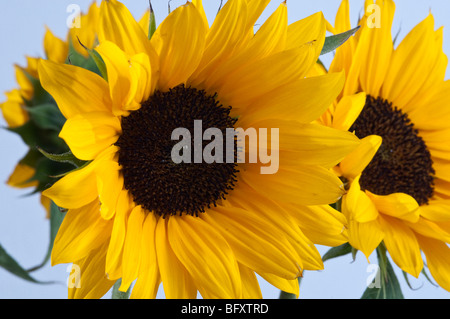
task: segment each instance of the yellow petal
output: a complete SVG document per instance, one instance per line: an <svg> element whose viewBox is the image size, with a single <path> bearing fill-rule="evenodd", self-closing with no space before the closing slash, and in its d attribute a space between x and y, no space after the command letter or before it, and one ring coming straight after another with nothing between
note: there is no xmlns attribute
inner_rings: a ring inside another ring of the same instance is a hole
<svg viewBox="0 0 450 319"><path fill-rule="evenodd" d="M441 241L450 242L450 222L434 222L427 219L423 217L421 217L418 222L413 223L405 222L405 224L409 226L416 234L418 234Z"/></svg>
<svg viewBox="0 0 450 319"><path fill-rule="evenodd" d="M366 192L371 199L380 213L401 219L406 221L413 222L413 223L418 221L420 212L418 203L412 196L402 193L394 193L389 195L383 196L376 195L369 192Z"/></svg>
<svg viewBox="0 0 450 319"><path fill-rule="evenodd" d="M301 46L308 43L315 43L315 50L314 61L317 61L322 50L325 41L326 29L326 22L322 12L319 12L306 18L289 25L287 33L287 43L286 48L287 50L293 48Z"/></svg>
<svg viewBox="0 0 450 319"><path fill-rule="evenodd" d="M192 0L192 2L195 6L202 17L203 22L204 24L205 30L208 30L209 28L209 24L206 15L203 5L202 0Z"/></svg>
<svg viewBox="0 0 450 319"><path fill-rule="evenodd" d="M157 29L152 38L151 42L160 57L160 69L159 90L165 91L182 83L186 83L187 80L200 63L205 45L206 37L206 31L202 17L197 9L193 4L188 2L187 4L179 7L170 14L161 24ZM189 39L188 43L185 39Z"/></svg>
<svg viewBox="0 0 450 319"><path fill-rule="evenodd" d="M422 102L419 105L415 105L415 109L410 112L410 116L416 128L420 130L440 130L447 129L450 118L450 111L446 108L441 107L450 100L450 79L437 85L435 93L430 96L426 101Z"/></svg>
<svg viewBox="0 0 450 319"><path fill-rule="evenodd" d="M363 252L367 259L379 245L384 237L384 233L379 221L379 219L378 219L365 223L360 223L353 220L348 222L348 236L349 242L351 246Z"/></svg>
<svg viewBox="0 0 450 319"><path fill-rule="evenodd" d="M358 45L361 49L356 52L353 60L360 59L362 66L360 76L362 90L372 96L379 96L380 90L386 76L393 51L393 44L391 30L395 9L395 3L391 0L386 0L381 3L377 3L381 8L380 18L381 16L380 28L375 27L363 26L360 36Z"/></svg>
<svg viewBox="0 0 450 319"><path fill-rule="evenodd" d="M383 96L398 107L405 105L416 95L423 85L438 59L438 54L442 51L442 47L438 48L435 40L433 15L429 14L427 18L417 25L403 40L393 54L390 68L383 86ZM443 76L440 81L444 80Z"/></svg>
<svg viewBox="0 0 450 319"><path fill-rule="evenodd" d="M48 59L53 62L64 63L68 56L69 48L68 44L64 41L60 39L53 34L48 27L46 33L44 37L44 50Z"/></svg>
<svg viewBox="0 0 450 319"><path fill-rule="evenodd" d="M343 198L343 212L348 220L354 220L361 223L369 222L375 220L379 214L377 208L369 196L365 192L361 190L359 181L360 177L359 175L351 184L350 188L347 194Z"/></svg>
<svg viewBox="0 0 450 319"><path fill-rule="evenodd" d="M299 296L299 283L298 279L289 280L276 276L272 274L259 274L261 277L272 285L284 292L289 293L295 295L297 299Z"/></svg>
<svg viewBox="0 0 450 319"><path fill-rule="evenodd" d="M105 243L96 249L92 250L90 254L84 258L73 263L70 275L69 276L69 280L68 299L98 299L104 296L110 289L113 285L115 281L108 280L105 273L105 258L108 242L107 240Z"/></svg>
<svg viewBox="0 0 450 319"><path fill-rule="evenodd" d="M157 261L155 243L155 233L157 222L156 216L150 212L146 217L145 221L142 227L141 258L141 262L139 268L138 278L134 286L131 294L131 298L150 299L155 299L161 281Z"/></svg>
<svg viewBox="0 0 450 319"><path fill-rule="evenodd" d="M24 102L19 91L17 90L13 90L10 92L6 92L7 99L8 100L0 104L0 108L2 111L3 116L6 122L10 128L15 128L24 125L29 119L28 114L22 106Z"/></svg>
<svg viewBox="0 0 450 319"><path fill-rule="evenodd" d="M340 5L336 15L335 24L335 28L337 33L342 33L352 29L351 23L350 20L350 8L349 1L347 0L343 0Z"/></svg>
<svg viewBox="0 0 450 319"><path fill-rule="evenodd" d="M95 46L97 39L100 10L95 0L93 1L89 8L87 14L81 14L79 22L79 27L74 27L70 28L69 33L69 38L74 49L80 54L87 58L89 57L89 53L85 48L91 49ZM80 42L83 44L81 46Z"/></svg>
<svg viewBox="0 0 450 319"><path fill-rule="evenodd" d="M344 96L339 102L333 115L333 127L337 129L345 130L349 130L360 114L365 105L366 101L366 94L364 92L353 95Z"/></svg>
<svg viewBox="0 0 450 319"><path fill-rule="evenodd" d="M385 235L383 240L389 253L393 260L401 269L417 278L419 275L423 267L423 261L421 255L419 244L413 231L401 221L395 218L384 216L380 220Z"/></svg>
<svg viewBox="0 0 450 319"><path fill-rule="evenodd" d="M86 257L92 250L97 248L110 238L112 222L103 220L100 215L100 208L98 200L94 200L93 202L78 209L70 209L65 216L56 236L53 247L51 261L53 265L64 263L69 263Z"/></svg>
<svg viewBox="0 0 450 319"><path fill-rule="evenodd" d="M296 164L305 165L319 165L325 167L330 168L336 165L348 154L360 145L360 140L353 134L349 132L337 130L320 125L314 124L303 124L293 120L280 120L270 119L251 124L255 129L266 128L279 128L279 134L277 142L279 143L279 150L289 152L298 159ZM272 145L273 133L267 137L267 145ZM283 158L283 154L280 154L280 164L284 167ZM260 142L263 137L259 136Z"/></svg>
<svg viewBox="0 0 450 319"><path fill-rule="evenodd" d="M104 150L116 142L121 131L121 125L119 119L110 113L102 112L93 112L89 113L79 114L67 120L61 131L59 136L64 139L75 156L82 160L92 160Z"/></svg>
<svg viewBox="0 0 450 319"><path fill-rule="evenodd" d="M129 214L134 205L132 207L132 200L127 190L122 190L119 196L115 215L113 225L111 232L111 237L107 252L105 270L109 279L116 280L122 277L122 260L123 246L126 234L126 223Z"/></svg>
<svg viewBox="0 0 450 319"><path fill-rule="evenodd" d="M257 191L273 199L288 203L295 203L303 205L317 205L333 203L340 199L344 192L343 184L337 176L329 170L315 166L307 166L299 165L296 167L280 167L277 173L269 175L260 175L260 168L254 164L245 165L247 170L241 174L242 180Z"/></svg>
<svg viewBox="0 0 450 319"><path fill-rule="evenodd" d="M450 221L450 200L431 200L428 205L424 205L420 207L420 215L432 221L441 222L446 222Z"/></svg>
<svg viewBox="0 0 450 319"><path fill-rule="evenodd" d="M128 106L129 96L131 85L131 75L129 58L124 51L122 51L114 42L105 41L98 46L96 50L102 57L107 69L110 94L113 104L113 113L116 115L122 115L124 110Z"/></svg>
<svg viewBox="0 0 450 319"><path fill-rule="evenodd" d="M141 17L138 22L143 31L147 34L148 37L148 34L150 26L150 10L146 10L144 14Z"/></svg>
<svg viewBox="0 0 450 319"><path fill-rule="evenodd" d="M208 74L212 73L215 69L235 51L237 46L243 41L246 32L249 28L246 23L247 21L247 4L245 0L233 0L227 2L219 12L216 17L206 37L206 45L203 57L197 69L193 74L190 81L194 87L199 87Z"/></svg>
<svg viewBox="0 0 450 319"><path fill-rule="evenodd" d="M165 295L167 299L194 299L197 295L197 289L192 278L185 268L175 255L169 243L167 228L167 219L159 218L156 228L155 241L157 257L160 273Z"/></svg>
<svg viewBox="0 0 450 319"><path fill-rule="evenodd" d="M146 101L154 91L157 85L156 80L152 76L152 72L150 62L147 55L143 54L138 54L130 57L130 63L131 85L127 101L124 109L130 111L139 109L141 105L142 101Z"/></svg>
<svg viewBox="0 0 450 319"><path fill-rule="evenodd" d="M119 196L123 188L124 181L121 172L121 168L117 161L117 155L118 147L112 146L105 150L94 162L95 166L96 180L99 197L101 204L101 214L104 219L109 219L115 216Z"/></svg>
<svg viewBox="0 0 450 319"><path fill-rule="evenodd" d="M237 70L243 67L251 61L255 61L283 51L285 47L287 32L287 8L285 3L282 3L278 8L265 22L251 39L248 44L228 59L223 61L209 74L204 75L208 77L203 80L206 88L215 88L222 83L224 78L232 72Z"/></svg>
<svg viewBox="0 0 450 319"><path fill-rule="evenodd" d="M259 273L272 273L287 279L294 279L299 276L301 267L301 261L295 258L296 254L292 247L286 239L282 230L275 227L256 213L250 212L242 209L234 208L217 207L200 216L205 221L219 230L230 246L239 262Z"/></svg>
<svg viewBox="0 0 450 319"><path fill-rule="evenodd" d="M427 265L433 277L441 287L450 292L450 249L445 242L439 241L421 236L417 236L420 246L424 253L426 257L427 261Z"/></svg>
<svg viewBox="0 0 450 319"><path fill-rule="evenodd" d="M205 292L210 296L214 296L221 299L232 299L241 298L241 284L238 265L234 256L232 250L226 241L216 230L201 219L187 215L180 217L177 216L169 218L168 229L169 242L175 254L180 261L186 268L196 283L201 294L205 296Z"/></svg>
<svg viewBox="0 0 450 319"><path fill-rule="evenodd" d="M241 276L242 286L242 299L263 299L262 295L258 280L253 270L239 263L239 271Z"/></svg>
<svg viewBox="0 0 450 319"><path fill-rule="evenodd" d="M298 225L304 234L315 244L335 247L346 243L348 240L346 228L347 226L347 221L344 215L340 212L327 205L307 206L303 206L288 204L290 205L283 205L288 213L296 220Z"/></svg>
<svg viewBox="0 0 450 319"><path fill-rule="evenodd" d="M85 167L68 174L59 180L51 187L41 193L45 196L51 199L60 207L71 209L79 208L92 202L99 197L98 196L97 185L93 162Z"/></svg>
<svg viewBox="0 0 450 319"><path fill-rule="evenodd" d="M262 100L267 91L286 85L305 76L312 67L316 61L314 60L316 43L311 44L307 44L302 47L281 52L248 64L241 68L229 74L222 82L223 82L216 90L221 100L230 105L237 110L243 109L247 106Z"/></svg>
<svg viewBox="0 0 450 319"><path fill-rule="evenodd" d="M123 274L122 278L122 282L119 290L125 292L133 281L137 278L140 264L143 254L148 253L141 248L142 240L143 225L146 217L146 215L141 206L136 206L131 212L127 222L127 230L124 244L122 262L122 270Z"/></svg>
<svg viewBox="0 0 450 319"><path fill-rule="evenodd" d="M70 118L78 114L98 111L101 112L110 112L112 103L108 93L109 89L108 85L101 77L94 73L79 67L54 63L49 61L41 60L39 66L39 72L41 83L44 89L51 94L56 101L60 110L66 118ZM81 82L77 79L83 79Z"/></svg>
<svg viewBox="0 0 450 319"><path fill-rule="evenodd" d="M105 41L109 41L116 44L120 49L124 51L129 55L134 55L140 53L147 53L152 50L149 40L145 32L134 18L125 5L115 0L111 0L107 1L102 1L100 8L100 21L98 38L101 45Z"/></svg>
<svg viewBox="0 0 450 319"><path fill-rule="evenodd" d="M294 119L302 123L309 123L318 118L332 103L342 89L345 80L344 73L336 73L323 76L294 80L265 94L246 109L242 110L238 124L244 127L250 127L255 122L266 119L282 119L289 120Z"/></svg>
<svg viewBox="0 0 450 319"><path fill-rule="evenodd" d="M257 193L244 183L239 183L233 191L237 193L226 200L233 207L240 207L252 212L269 222L276 227L283 230L287 239L297 254L298 258L302 263L303 269L312 270L323 269L323 265L321 257L317 249L310 240L298 227L302 225L298 223L293 212L289 211L289 207L285 210L282 206L268 198ZM253 198L253 201L248 201L249 196Z"/></svg>
<svg viewBox="0 0 450 319"><path fill-rule="evenodd" d="M353 151L344 158L341 162L339 166L340 173L345 177L349 179L353 179L360 175L367 166L372 160L382 143L382 139L380 136L372 135L366 137L362 139L360 145Z"/></svg>
<svg viewBox="0 0 450 319"><path fill-rule="evenodd" d="M10 186L20 188L24 188L36 186L38 185L38 181L30 181L33 176L34 176L36 172L34 168L30 166L23 164L19 162L16 166L13 172L8 179L7 184Z"/></svg>

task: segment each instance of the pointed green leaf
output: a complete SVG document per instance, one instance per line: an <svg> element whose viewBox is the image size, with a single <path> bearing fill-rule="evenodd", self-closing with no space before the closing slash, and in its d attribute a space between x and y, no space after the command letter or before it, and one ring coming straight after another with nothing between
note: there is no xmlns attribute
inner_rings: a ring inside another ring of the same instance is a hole
<svg viewBox="0 0 450 319"><path fill-rule="evenodd" d="M103 60L99 53L94 49L90 49L85 46L80 40L81 39L77 38L80 44L89 54L89 55L95 63L102 76L105 80L106 81L108 81L108 78L106 65Z"/></svg>
<svg viewBox="0 0 450 319"><path fill-rule="evenodd" d="M154 11L150 0L150 15L149 30L148 37L149 41L151 39L153 35L156 30L156 20Z"/></svg>
<svg viewBox="0 0 450 319"><path fill-rule="evenodd" d="M331 259L346 255L351 253L352 252L352 248L350 244L348 242L337 247L333 247L326 252L322 258L322 259L324 262Z"/></svg>
<svg viewBox="0 0 450 319"><path fill-rule="evenodd" d="M320 55L323 55L331 52L335 50L342 45L353 35L360 29L360 25L358 27L340 34L333 35L328 37L326 37L324 45L322 51Z"/></svg>
<svg viewBox="0 0 450 319"><path fill-rule="evenodd" d="M27 281L34 282L32 283L47 284L52 282L45 282L39 281L34 278L12 257L8 254L4 248L0 244L0 266L9 272Z"/></svg>

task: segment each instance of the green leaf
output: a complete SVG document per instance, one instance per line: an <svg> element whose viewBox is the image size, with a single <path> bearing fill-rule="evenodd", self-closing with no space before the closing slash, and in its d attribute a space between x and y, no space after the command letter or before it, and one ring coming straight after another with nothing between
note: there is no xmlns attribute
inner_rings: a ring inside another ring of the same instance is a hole
<svg viewBox="0 0 450 319"><path fill-rule="evenodd" d="M379 287L376 286L367 288L360 299L404 299L399 282L392 266L388 258L387 259L386 249L382 243L377 249L377 254L379 265L378 273L376 278L379 278Z"/></svg>
<svg viewBox="0 0 450 319"><path fill-rule="evenodd" d="M340 246L336 247L333 247L326 252L322 258L322 259L324 262L331 259L346 255L352 253L352 247L349 243L345 243Z"/></svg>
<svg viewBox="0 0 450 319"><path fill-rule="evenodd" d="M331 52L335 50L343 44L353 35L360 29L360 25L358 27L340 34L333 35L328 37L326 37L324 45L322 51L320 55L323 55Z"/></svg>
<svg viewBox="0 0 450 319"><path fill-rule="evenodd" d="M50 259L52 250L57 233L62 222L65 216L65 212L63 212L52 200L50 207L50 237L49 244L46 256L45 256L43 261L38 265L28 270L28 272L36 271L44 266Z"/></svg>
<svg viewBox="0 0 450 319"><path fill-rule="evenodd" d="M34 278L23 268L20 265L15 259L8 254L4 248L0 244L0 266L9 272L27 281L34 282L32 283L47 284L52 282L45 282L39 281Z"/></svg>
<svg viewBox="0 0 450 319"><path fill-rule="evenodd" d="M39 127L43 129L56 130L54 131L60 132L66 120L60 111L56 104L46 103L47 104L35 105L29 107L25 107L25 108L30 116L31 120Z"/></svg>

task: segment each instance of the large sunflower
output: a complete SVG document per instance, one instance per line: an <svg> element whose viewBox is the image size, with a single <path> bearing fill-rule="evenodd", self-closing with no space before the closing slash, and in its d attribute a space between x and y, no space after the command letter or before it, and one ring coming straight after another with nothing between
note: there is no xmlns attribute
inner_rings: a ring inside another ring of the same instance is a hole
<svg viewBox="0 0 450 319"><path fill-rule="evenodd" d="M310 123L324 112L341 90L344 80L342 73L306 79L305 76L317 60L325 39L326 24L321 13L288 25L286 4L282 3L254 35L253 26L269 1L229 0L220 11L210 28L200 0L189 2L173 11L160 25L149 41L147 35L124 5L114 0L101 2L100 11L99 45L96 49L107 67L107 80L82 68L43 61L38 65L43 88L51 93L67 120L61 134L75 156L90 164L63 177L44 193L58 205L69 209L54 243L52 263L74 263L73 271L80 270L80 288L69 288L69 296L75 298L97 298L103 296L117 280L121 278L121 291L126 291L136 279L131 296L135 298L155 298L161 281L167 298L195 298L198 291L205 298L260 298L261 294L255 273L282 290L298 295L298 278L304 269L322 269L323 264L314 243L337 245L346 242L343 217L326 205L337 201L344 194L343 183L329 170L360 144L353 134ZM276 174L260 174L261 163L175 163L170 155L174 145L171 135L175 128L184 127L194 133L194 120L202 120L203 128L268 128L279 128L279 149L269 148L271 154L279 150L280 164Z"/></svg>
<svg viewBox="0 0 450 319"><path fill-rule="evenodd" d="M418 278L424 266L422 252L424 253L431 273L440 286L450 291L450 249L447 244L450 240L450 152L448 140L450 129L450 81L444 81L448 59L442 51L443 33L442 27L435 32L433 17L431 13L409 33L395 49L391 33L395 4L390 0L376 2L380 10L379 25L369 7L374 1L366 1L366 14L360 21L361 31L347 43L338 49L330 67L330 72L345 71L347 78L343 92L333 105L321 118L321 122L328 126L353 132L362 140L361 146L341 162L336 171L347 184L349 191L342 199L342 210L349 222L349 243L368 257L381 244L385 245L393 261L404 271ZM344 0L337 14L335 27L330 27L332 32L340 32L350 27L348 0Z"/></svg>

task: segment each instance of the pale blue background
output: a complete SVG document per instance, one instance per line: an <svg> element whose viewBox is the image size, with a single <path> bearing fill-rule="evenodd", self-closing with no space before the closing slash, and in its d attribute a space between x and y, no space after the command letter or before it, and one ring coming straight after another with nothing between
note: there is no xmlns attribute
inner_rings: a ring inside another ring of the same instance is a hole
<svg viewBox="0 0 450 319"><path fill-rule="evenodd" d="M28 151L18 136L0 129L0 244L26 268L32 267L41 262L47 248L49 223L45 218L45 212L39 204L39 196L23 197L28 191L12 189L4 183L20 158ZM65 10L69 4L78 4L84 12L92 1L88 0L28 0L8 1L2 0L0 7L0 39L1 47L0 70L0 92L4 92L16 87L13 64L25 65L25 56L43 56L43 46L42 42L46 25L59 37L64 38L67 32L66 21L68 14ZM306 272L300 291L300 298L359 298L365 289L367 277L371 274L367 271L368 262L362 254L358 254L355 262L348 256L327 262L324 272ZM57 280L61 284L40 285L27 282L14 276L0 268L0 298L66 298L67 294L66 282L68 274L66 265L52 266L48 265L32 275L43 281ZM429 9L434 14L437 26L445 26L444 51L450 55L450 2L445 0L398 0L393 35L401 28L400 38L404 37L408 31L428 15ZM322 10L326 18L333 22L340 0L318 0L312 1L288 0L290 23ZM421 275L418 280L410 277L410 282L414 288L421 288L414 291L407 286L400 271L397 271L405 298L450 298L450 293L432 285ZM148 0L123 0L137 19L148 7ZM167 0L152 0L159 24L167 14ZM216 0L204 0L209 22L213 21L220 1ZM278 298L280 291L261 280L264 298ZM362 11L363 0L351 1L353 26ZM281 0L272 1L263 16L263 20L276 9ZM174 0L170 3L173 8L186 2ZM322 59L329 65L331 54ZM0 127L5 125L4 118L0 118ZM319 246L320 251L324 253L327 249ZM161 288L158 297L164 297ZM371 261L376 263L376 257L372 256Z"/></svg>

